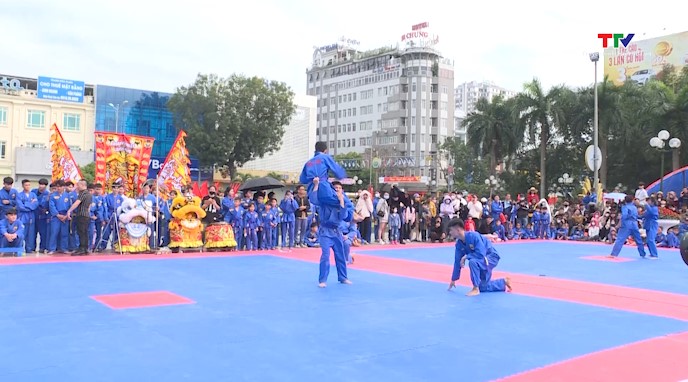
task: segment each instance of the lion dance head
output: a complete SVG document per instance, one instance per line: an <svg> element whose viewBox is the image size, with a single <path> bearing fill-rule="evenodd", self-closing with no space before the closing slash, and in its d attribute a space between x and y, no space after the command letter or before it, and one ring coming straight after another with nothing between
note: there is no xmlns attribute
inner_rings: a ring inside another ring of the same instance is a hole
<svg viewBox="0 0 688 382"><path fill-rule="evenodd" d="M194 248L202 246L202 233L203 227L201 221L206 215L206 212L200 207L201 203L201 198L194 196L189 197L185 196L179 196L174 198L170 207L173 218L169 225L170 231L171 247Z"/></svg>

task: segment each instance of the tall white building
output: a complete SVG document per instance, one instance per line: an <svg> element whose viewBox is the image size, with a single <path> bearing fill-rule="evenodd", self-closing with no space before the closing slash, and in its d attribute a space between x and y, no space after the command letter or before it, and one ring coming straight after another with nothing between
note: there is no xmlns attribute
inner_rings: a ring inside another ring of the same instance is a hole
<svg viewBox="0 0 688 382"><path fill-rule="evenodd" d="M361 153L365 159L382 162L381 171L384 175L415 176L436 176L439 147L447 137L454 135L453 62L444 58L429 44L407 44L404 49L397 46L385 47L364 52L344 43L339 43L315 49L312 65L306 72L308 94L316 96L318 109L316 134L319 140L329 142L329 154ZM392 163L404 162L404 166L394 166ZM438 185L443 176L437 176Z"/></svg>
<svg viewBox="0 0 688 382"><path fill-rule="evenodd" d="M305 162L312 157L316 141L316 128L317 100L315 96L301 95L296 95L294 101L296 105L296 111L289 125L285 127L285 131L280 149L273 153L246 163L239 171L246 172L276 172L281 174L284 179L295 179L300 173Z"/></svg>
<svg viewBox="0 0 688 382"><path fill-rule="evenodd" d="M475 110L475 105L480 98L486 98L491 101L496 95L501 95L505 98L510 98L516 95L517 92L500 87L489 81L483 82L472 81L460 84L455 88L455 101L456 109L462 112L465 117L467 115Z"/></svg>

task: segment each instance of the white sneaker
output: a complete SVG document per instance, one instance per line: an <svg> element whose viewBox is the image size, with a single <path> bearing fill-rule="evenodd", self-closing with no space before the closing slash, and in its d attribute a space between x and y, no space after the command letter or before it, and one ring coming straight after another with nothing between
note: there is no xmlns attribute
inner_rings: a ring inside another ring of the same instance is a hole
<svg viewBox="0 0 688 382"><path fill-rule="evenodd" d="M319 283L318 286L320 288L326 288L327 284L326 286L326 283L322 282L323 283Z"/></svg>
<svg viewBox="0 0 688 382"><path fill-rule="evenodd" d="M342 281L339 283L347 285L351 285L353 283L349 280L347 279Z"/></svg>

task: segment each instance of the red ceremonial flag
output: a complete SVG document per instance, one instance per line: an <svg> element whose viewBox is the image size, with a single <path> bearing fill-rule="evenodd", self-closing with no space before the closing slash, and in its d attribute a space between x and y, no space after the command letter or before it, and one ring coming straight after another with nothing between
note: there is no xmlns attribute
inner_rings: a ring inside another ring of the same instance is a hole
<svg viewBox="0 0 688 382"><path fill-rule="evenodd" d="M51 125L50 140L51 159L52 175L52 181L59 180L76 182L83 178L79 167L73 157L70 150L56 124Z"/></svg>
<svg viewBox="0 0 688 382"><path fill-rule="evenodd" d="M189 165L190 161L188 152L185 143L186 132L180 131L167 156L164 163L160 168L157 181L159 188L164 191L164 194L172 190L180 190L185 185L189 184L191 180Z"/></svg>

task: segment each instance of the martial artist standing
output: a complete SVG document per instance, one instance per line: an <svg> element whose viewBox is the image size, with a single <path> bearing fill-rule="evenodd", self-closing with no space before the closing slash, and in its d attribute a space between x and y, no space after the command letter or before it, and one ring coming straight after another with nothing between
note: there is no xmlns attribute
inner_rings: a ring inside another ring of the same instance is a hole
<svg viewBox="0 0 688 382"><path fill-rule="evenodd" d="M658 259L658 253L656 243L656 239L659 227L658 225L659 213L655 197L649 197L642 201L638 200L638 205L646 202L643 208L644 211L642 215L643 223L643 227L646 232L646 236L647 246L650 254L649 259Z"/></svg>
<svg viewBox="0 0 688 382"><path fill-rule="evenodd" d="M6 212L11 209L16 209L17 195L17 191L13 187L14 179L11 177L5 177L3 180L3 188L0 189L0 219L4 219Z"/></svg>
<svg viewBox="0 0 688 382"><path fill-rule="evenodd" d="M348 222L352 220L354 212L354 207L350 200L344 195L342 186L340 182L336 181L331 183L340 202L339 206L335 207L324 204L319 204L317 200L318 192L319 179L315 178L311 202L320 206L320 212L321 222L318 235L321 248L321 254L319 270L319 288L325 288L330 269L330 249L334 254L338 277L338 281L343 284L352 284L348 279L343 239L343 237L340 227L341 221Z"/></svg>
<svg viewBox="0 0 688 382"><path fill-rule="evenodd" d="M36 249L36 235L35 231L36 227L36 212L39 202L37 197L31 190L31 184L29 180L25 179L22 182L22 192L18 193L17 200L17 205L16 209L19 214L19 219L24 226L25 249L26 253L33 253Z"/></svg>
<svg viewBox="0 0 688 382"><path fill-rule="evenodd" d="M49 208L50 192L47 187L49 183L47 179L41 177L38 188L31 190L36 196L38 200L38 205L35 218L36 222L36 235L33 240L36 241L36 237L40 237L39 245L40 251L42 253L47 252L49 240L50 224L50 215Z"/></svg>
<svg viewBox="0 0 688 382"><path fill-rule="evenodd" d="M638 228L638 211L636 207L633 203L634 197L630 195L627 195L621 208L622 215L621 218L621 227L618 232L616 240L612 249L612 253L607 258L617 258L628 237L632 236L638 249L639 255L643 258L645 257L644 244Z"/></svg>
<svg viewBox="0 0 688 382"><path fill-rule="evenodd" d="M472 231L466 232L463 221L459 219L452 219L449 223L449 234L456 239L455 250L455 262L449 289L455 288L455 283L460 277L460 271L467 259L469 262L470 277L474 288L467 293L467 296L474 296L478 295L482 292L502 292L512 290L509 278L491 280L493 270L498 264L500 257L495 249L489 240L479 233Z"/></svg>

